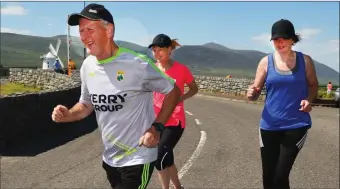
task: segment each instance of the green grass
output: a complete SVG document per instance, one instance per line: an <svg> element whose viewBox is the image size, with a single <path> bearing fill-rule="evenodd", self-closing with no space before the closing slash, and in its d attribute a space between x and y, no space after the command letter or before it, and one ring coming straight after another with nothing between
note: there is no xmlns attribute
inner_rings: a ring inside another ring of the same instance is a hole
<svg viewBox="0 0 340 189"><path fill-rule="evenodd" d="M13 83L9 83L9 82L0 86L0 94L3 95L7 95L15 93L33 92L37 92L41 90L40 89L33 87L25 86L21 84Z"/></svg>
<svg viewBox="0 0 340 189"><path fill-rule="evenodd" d="M334 94L335 90L332 90L330 94L328 96L327 91L327 89L322 87L320 89L319 87L318 94L317 98L320 99L334 99Z"/></svg>

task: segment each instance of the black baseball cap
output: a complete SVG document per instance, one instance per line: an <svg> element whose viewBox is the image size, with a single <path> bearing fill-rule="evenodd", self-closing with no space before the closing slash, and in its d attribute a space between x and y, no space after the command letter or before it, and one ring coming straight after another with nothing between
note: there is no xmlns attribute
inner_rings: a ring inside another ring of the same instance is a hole
<svg viewBox="0 0 340 189"><path fill-rule="evenodd" d="M147 47L150 48L154 46L158 46L162 48L164 47L168 47L171 46L172 42L172 41L170 37L164 34L158 34L153 40L152 44L151 44Z"/></svg>
<svg viewBox="0 0 340 189"><path fill-rule="evenodd" d="M271 34L271 40L273 40L277 38L291 39L295 37L295 30L293 25L290 21L285 19L281 19L273 24Z"/></svg>
<svg viewBox="0 0 340 189"><path fill-rule="evenodd" d="M92 4L88 4L80 13L74 13L69 16L68 23L70 26L74 26L79 25L79 22L80 18L86 18L92 20L103 20L108 22L114 24L113 18L110 12L102 5L94 3L90 3Z"/></svg>

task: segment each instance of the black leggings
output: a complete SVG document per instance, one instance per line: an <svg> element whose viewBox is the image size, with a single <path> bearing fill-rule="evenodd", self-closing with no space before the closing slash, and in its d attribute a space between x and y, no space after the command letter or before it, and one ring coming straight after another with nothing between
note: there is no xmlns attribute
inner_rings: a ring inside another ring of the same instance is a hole
<svg viewBox="0 0 340 189"><path fill-rule="evenodd" d="M160 141L158 147L158 155L157 159L155 163L155 166L158 171L163 170L168 167L172 166L174 163L174 157L173 150L176 145L180 139L183 133L184 129L182 128L180 122L179 125L175 126L166 126L164 130L162 131Z"/></svg>
<svg viewBox="0 0 340 189"><path fill-rule="evenodd" d="M292 167L299 152L302 148L307 137L307 134L309 127L305 127L297 129L284 131L268 131L260 129L260 144L261 148L262 170L263 185L264 189L290 189L289 180L289 175Z"/></svg>

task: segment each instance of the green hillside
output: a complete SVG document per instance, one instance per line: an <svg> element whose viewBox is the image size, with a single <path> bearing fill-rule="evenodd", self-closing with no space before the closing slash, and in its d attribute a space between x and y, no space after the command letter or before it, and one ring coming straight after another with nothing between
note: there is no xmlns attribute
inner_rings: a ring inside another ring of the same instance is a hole
<svg viewBox="0 0 340 189"><path fill-rule="evenodd" d="M9 33L1 33L1 64L5 67L14 67L18 66L29 67L42 67L42 61L39 57L49 52L49 44L52 44L55 49L58 38L61 40L61 43L58 54L62 61L66 67L67 61L67 51L66 36L58 37L41 37L22 35L15 34ZM75 55L72 58L80 65L83 58L79 56Z"/></svg>
<svg viewBox="0 0 340 189"><path fill-rule="evenodd" d="M262 52L251 50L239 50L231 49L216 43L209 43L202 45L185 45L174 51L173 56L174 59L188 66L194 74L200 75L217 76L226 76L230 74L234 77L254 77L258 63L266 54ZM60 39L61 43L58 55L59 55L66 67L67 61L66 35L50 37L43 37L31 36L8 33L1 33L1 64L5 67L14 67L18 66L23 67L42 67L42 61L39 57L49 52L49 44L51 44L55 47L58 39ZM329 67L314 60L317 74L320 83L324 84L331 80L335 85L339 85L339 73ZM153 59L151 51L147 48L130 42L120 41L116 41L118 45L135 51L141 53L146 54ZM83 49L82 44L78 46L72 46L70 50L71 58L76 62L78 69L81 65L83 60ZM81 44L78 38L72 38L74 43Z"/></svg>

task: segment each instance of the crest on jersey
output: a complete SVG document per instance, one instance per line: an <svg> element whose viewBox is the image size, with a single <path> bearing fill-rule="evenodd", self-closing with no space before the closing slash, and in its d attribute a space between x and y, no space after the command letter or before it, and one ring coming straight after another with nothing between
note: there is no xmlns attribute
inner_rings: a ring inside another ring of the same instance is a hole
<svg viewBox="0 0 340 189"><path fill-rule="evenodd" d="M124 78L124 71L117 71L117 79L118 81L122 81Z"/></svg>

